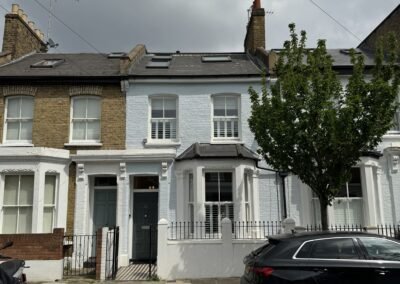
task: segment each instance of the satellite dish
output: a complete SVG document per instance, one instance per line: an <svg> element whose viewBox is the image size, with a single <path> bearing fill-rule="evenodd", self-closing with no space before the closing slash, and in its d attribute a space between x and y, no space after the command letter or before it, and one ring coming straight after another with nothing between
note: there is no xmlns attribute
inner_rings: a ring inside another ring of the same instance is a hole
<svg viewBox="0 0 400 284"><path fill-rule="evenodd" d="M59 46L59 44L54 42L51 38L49 38L47 44L50 48L55 48Z"/></svg>

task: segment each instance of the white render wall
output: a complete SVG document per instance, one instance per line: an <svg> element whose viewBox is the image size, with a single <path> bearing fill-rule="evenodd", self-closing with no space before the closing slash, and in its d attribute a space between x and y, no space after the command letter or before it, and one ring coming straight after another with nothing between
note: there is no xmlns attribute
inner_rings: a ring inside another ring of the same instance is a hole
<svg viewBox="0 0 400 284"><path fill-rule="evenodd" d="M149 139L149 117L150 103L149 98L153 95L175 95L178 99L178 134L181 145L177 149L178 155L195 142L211 143L211 126L212 113L211 104L212 100L211 95L214 94L225 93L240 94L241 122L241 140L248 147L256 151L256 144L249 128L247 120L250 114L250 98L248 92L249 85L253 85L255 89L260 90L260 83L237 83L233 82L223 83L168 83L168 79L166 83L137 83L131 84L126 96L127 102L127 125L126 142L127 148L143 148L143 139Z"/></svg>

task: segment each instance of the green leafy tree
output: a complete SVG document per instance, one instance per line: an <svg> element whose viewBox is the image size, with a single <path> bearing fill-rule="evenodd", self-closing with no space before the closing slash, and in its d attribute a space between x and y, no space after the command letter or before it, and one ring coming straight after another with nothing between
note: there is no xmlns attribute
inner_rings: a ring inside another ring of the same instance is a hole
<svg viewBox="0 0 400 284"><path fill-rule="evenodd" d="M306 33L302 30L300 38L296 33L294 24L290 24L290 40L284 43L284 49L279 53L279 57L275 70L277 82L271 83L270 91L264 78L260 95L253 89L249 88L252 104L252 110L249 125L260 148L259 152L268 164L276 169L291 172L307 184L319 199L321 210L321 219L323 230L328 228L327 210L338 191L351 177L351 168L355 166L364 152L373 150L380 142L382 137L391 127L397 105L395 101L398 93L399 73L396 67L397 57L395 40L393 36L385 45L388 49L384 50L381 43L377 49L374 69L368 81L365 75L363 56L351 51L351 61L353 65L353 71L344 89L332 67L333 60L327 52L325 40L319 40L316 49L306 49Z"/></svg>

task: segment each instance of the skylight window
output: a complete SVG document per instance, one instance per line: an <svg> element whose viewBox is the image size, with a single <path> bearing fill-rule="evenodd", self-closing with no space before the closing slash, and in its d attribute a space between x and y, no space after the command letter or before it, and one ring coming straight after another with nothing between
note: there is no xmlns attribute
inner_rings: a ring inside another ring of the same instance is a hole
<svg viewBox="0 0 400 284"><path fill-rule="evenodd" d="M153 56L152 59L153 62L161 62L170 61L172 60L172 56L165 56L155 55L157 56Z"/></svg>
<svg viewBox="0 0 400 284"><path fill-rule="evenodd" d="M148 63L147 62L146 68L163 68L168 69L172 59L172 56L170 55L154 55Z"/></svg>
<svg viewBox="0 0 400 284"><path fill-rule="evenodd" d="M63 59L45 59L31 65L31 68L53 68L61 64L66 60Z"/></svg>
<svg viewBox="0 0 400 284"><path fill-rule="evenodd" d="M127 56L128 55L124 52L113 52L109 54L108 53L108 58L122 58Z"/></svg>
<svg viewBox="0 0 400 284"><path fill-rule="evenodd" d="M203 56L202 58L202 62L231 62L232 60L230 56Z"/></svg>
<svg viewBox="0 0 400 284"><path fill-rule="evenodd" d="M351 54L351 50L353 49L342 49L339 51L343 54L349 55ZM360 50L356 49L354 49L354 54L362 54Z"/></svg>
<svg viewBox="0 0 400 284"><path fill-rule="evenodd" d="M151 61L147 63L146 68L163 68L168 69L170 64L170 61Z"/></svg>

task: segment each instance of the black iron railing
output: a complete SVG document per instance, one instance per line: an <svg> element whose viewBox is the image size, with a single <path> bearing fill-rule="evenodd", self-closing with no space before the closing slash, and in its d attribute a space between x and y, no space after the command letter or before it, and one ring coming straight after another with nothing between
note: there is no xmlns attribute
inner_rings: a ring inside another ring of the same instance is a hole
<svg viewBox="0 0 400 284"><path fill-rule="evenodd" d="M377 226L377 234L385 236L400 239L400 224L383 224Z"/></svg>
<svg viewBox="0 0 400 284"><path fill-rule="evenodd" d="M206 222L200 221L193 222L171 222L168 228L168 240L181 240L190 239L194 240L199 239L221 239L221 228L220 224L215 224L211 225L209 222L205 221Z"/></svg>
<svg viewBox="0 0 400 284"><path fill-rule="evenodd" d="M92 235L70 235L64 236L63 243L63 251L64 255L63 262L63 276L87 276L96 274L96 234Z"/></svg>
<svg viewBox="0 0 400 284"><path fill-rule="evenodd" d="M351 231L362 232L366 231L363 225L357 224L348 224L344 225L340 224L338 225L329 225L328 230L331 231ZM305 227L305 231L322 231L322 225L308 225Z"/></svg>
<svg viewBox="0 0 400 284"><path fill-rule="evenodd" d="M282 223L279 221L233 221L233 239L264 239L268 236L275 235L281 233Z"/></svg>

